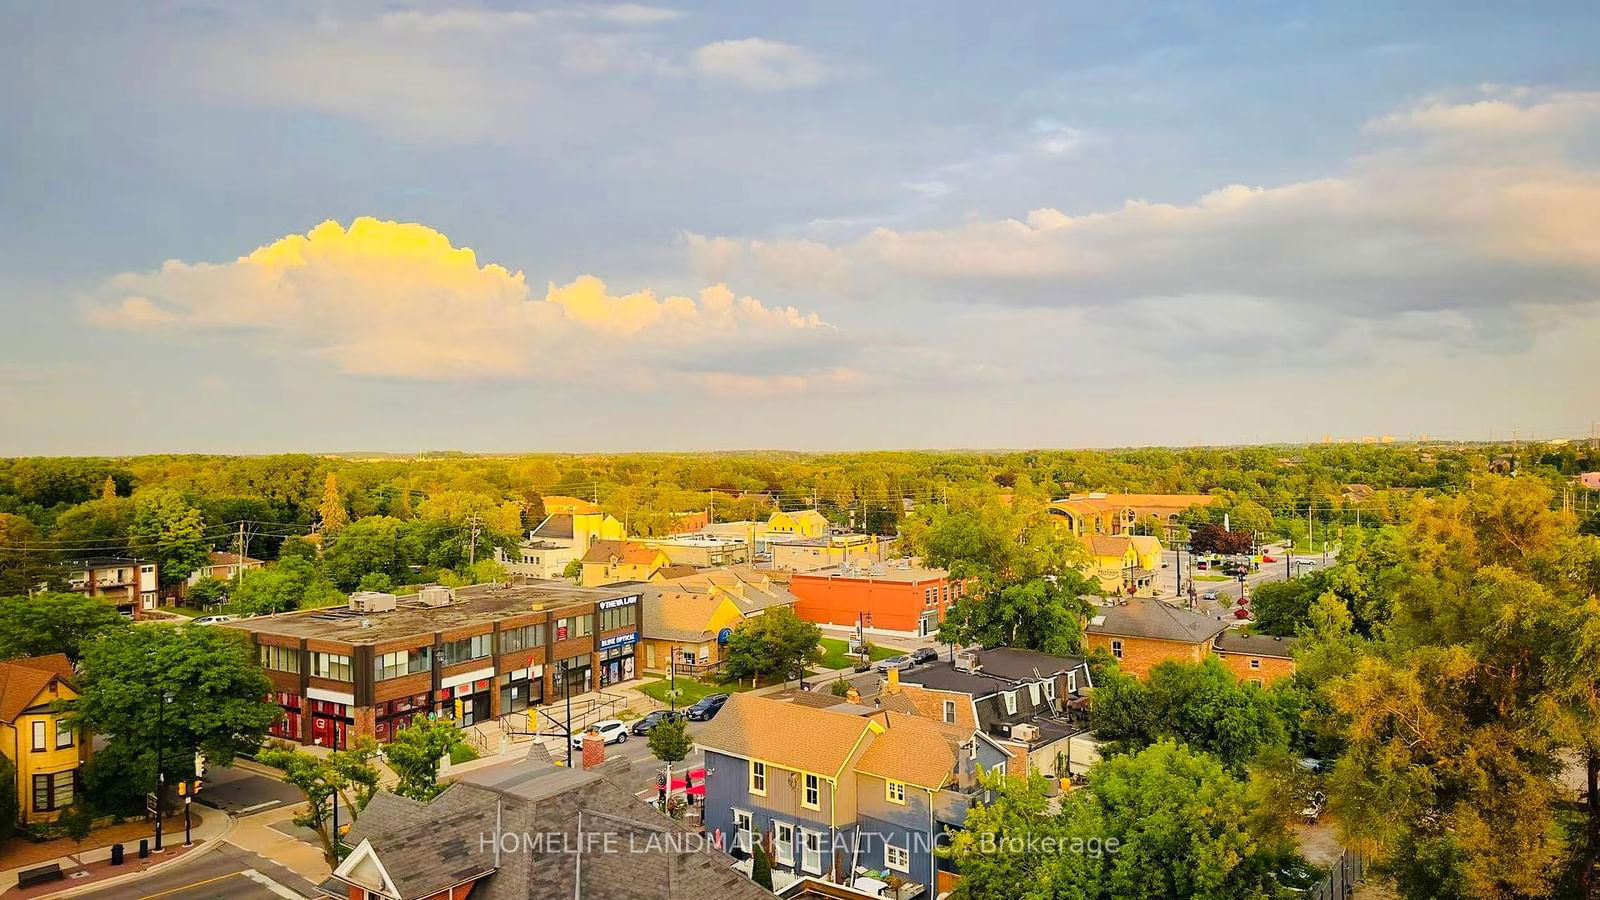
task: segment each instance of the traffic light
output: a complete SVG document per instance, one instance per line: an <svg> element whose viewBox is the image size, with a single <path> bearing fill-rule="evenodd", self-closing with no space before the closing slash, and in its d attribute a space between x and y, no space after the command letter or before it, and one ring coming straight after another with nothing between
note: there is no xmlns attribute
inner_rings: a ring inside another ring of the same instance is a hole
<svg viewBox="0 0 1600 900"><path fill-rule="evenodd" d="M197 779L204 777L206 772L206 762L204 754L198 751L194 755L194 774Z"/></svg>

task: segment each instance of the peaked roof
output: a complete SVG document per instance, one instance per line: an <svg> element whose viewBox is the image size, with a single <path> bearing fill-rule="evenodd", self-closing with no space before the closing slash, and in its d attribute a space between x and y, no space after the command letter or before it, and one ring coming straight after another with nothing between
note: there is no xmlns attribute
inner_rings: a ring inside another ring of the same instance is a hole
<svg viewBox="0 0 1600 900"><path fill-rule="evenodd" d="M533 531L529 537L536 539L551 539L570 540L574 537L573 518L572 514L549 514Z"/></svg>
<svg viewBox="0 0 1600 900"><path fill-rule="evenodd" d="M703 748L831 777L840 772L870 724L865 718L735 692L716 716L697 736L696 743Z"/></svg>
<svg viewBox="0 0 1600 900"><path fill-rule="evenodd" d="M1189 643L1205 643L1228 630L1228 625L1220 620L1179 608L1159 600L1147 598L1129 598L1111 605L1100 607L1085 630L1089 633L1148 638Z"/></svg>
<svg viewBox="0 0 1600 900"><path fill-rule="evenodd" d="M769 523L780 516L791 518L798 524L804 524L827 529L831 524L821 513L814 509L805 509L787 512L775 511L769 519Z"/></svg>
<svg viewBox="0 0 1600 900"><path fill-rule="evenodd" d="M10 724L25 710L30 707L41 692L53 681L58 679L70 683L73 670L70 662L64 654L57 653L38 657L23 658L0 663L0 720Z"/></svg>
<svg viewBox="0 0 1600 900"><path fill-rule="evenodd" d="M1091 555L1098 557L1123 557L1133 545L1127 537L1094 534L1086 536L1084 540Z"/></svg>
<svg viewBox="0 0 1600 900"><path fill-rule="evenodd" d="M745 615L758 613L773 606L795 604L798 600L788 589L788 581L772 577L781 573L758 570L746 565L707 569L702 569L677 577L668 576L668 580L661 583L660 589L696 593L725 593Z"/></svg>
<svg viewBox="0 0 1600 900"><path fill-rule="evenodd" d="M241 557L239 554L231 552L213 551L209 554L209 565L215 566L240 564L249 565L260 565L264 564L262 560L246 556Z"/></svg>
<svg viewBox="0 0 1600 900"><path fill-rule="evenodd" d="M600 512L600 508L596 503L576 497L561 495L547 495L542 497L543 506L548 513L561 514L583 514Z"/></svg>
<svg viewBox="0 0 1600 900"><path fill-rule="evenodd" d="M657 639L687 641L701 641L710 637L709 627L711 619L724 602L731 602L722 595L683 591L643 591L642 602L641 636L646 639Z"/></svg>
<svg viewBox="0 0 1600 900"><path fill-rule="evenodd" d="M915 715L885 711L865 717L884 725L883 731L874 735L867 749L854 766L857 771L932 789L942 788L952 777L957 762L950 735L929 720Z"/></svg>
<svg viewBox="0 0 1600 900"><path fill-rule="evenodd" d="M649 565L664 557L662 551L634 541L603 539L594 542L582 558L583 563L607 563L614 557L624 564L633 565Z"/></svg>

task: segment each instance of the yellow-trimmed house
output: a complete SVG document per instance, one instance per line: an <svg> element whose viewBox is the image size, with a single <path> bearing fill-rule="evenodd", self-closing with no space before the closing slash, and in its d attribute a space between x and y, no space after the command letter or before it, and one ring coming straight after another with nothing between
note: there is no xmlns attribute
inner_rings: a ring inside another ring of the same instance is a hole
<svg viewBox="0 0 1600 900"><path fill-rule="evenodd" d="M721 592L708 593L672 590L649 590L642 597L641 624L642 664L644 671L667 672L675 659L678 671L696 675L721 662L726 641L732 630L745 620L745 615L729 596Z"/></svg>
<svg viewBox="0 0 1600 900"><path fill-rule="evenodd" d="M813 538L827 534L830 528L830 523L822 514L813 509L788 512L778 511L771 514L766 526L766 534L769 540L774 540L776 535L785 538Z"/></svg>
<svg viewBox="0 0 1600 900"><path fill-rule="evenodd" d="M582 558L582 573L580 584L585 587L608 585L629 581L649 582L662 570L671 566L670 560L664 552L637 542L620 540L598 540L592 544Z"/></svg>
<svg viewBox="0 0 1600 900"><path fill-rule="evenodd" d="M55 821L63 810L71 805L77 797L81 768L90 755L90 742L81 734L66 726L54 704L78 697L71 683L74 668L63 653L0 662L0 748L16 769L16 786L21 820L25 825Z"/></svg>
<svg viewBox="0 0 1600 900"><path fill-rule="evenodd" d="M1093 534L1082 539L1090 560L1082 572L1087 576L1096 578L1107 593L1119 596L1152 596L1154 592L1154 570L1142 567L1139 553L1130 537ZM1157 565L1159 565L1159 545L1157 545Z"/></svg>

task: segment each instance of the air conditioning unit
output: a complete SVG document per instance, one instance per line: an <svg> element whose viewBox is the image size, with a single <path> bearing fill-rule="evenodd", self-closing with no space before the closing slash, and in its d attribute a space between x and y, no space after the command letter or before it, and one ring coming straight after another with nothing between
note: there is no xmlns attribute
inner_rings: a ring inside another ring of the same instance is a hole
<svg viewBox="0 0 1600 900"><path fill-rule="evenodd" d="M964 651L957 654L954 663L954 667L956 670L968 673L976 673L981 667L976 653L972 651Z"/></svg>
<svg viewBox="0 0 1600 900"><path fill-rule="evenodd" d="M1011 725L1010 736L1012 739L1024 742L1032 742L1038 740L1040 734L1039 729L1035 725L1024 723Z"/></svg>
<svg viewBox="0 0 1600 900"><path fill-rule="evenodd" d="M449 605L453 601L454 595L450 588L436 585L432 585L421 589L417 595L417 602L426 607L441 607Z"/></svg>
<svg viewBox="0 0 1600 900"><path fill-rule="evenodd" d="M397 596L392 593L367 591L356 591L349 596L348 605L351 610L367 613L376 613L392 611L396 609L397 603Z"/></svg>

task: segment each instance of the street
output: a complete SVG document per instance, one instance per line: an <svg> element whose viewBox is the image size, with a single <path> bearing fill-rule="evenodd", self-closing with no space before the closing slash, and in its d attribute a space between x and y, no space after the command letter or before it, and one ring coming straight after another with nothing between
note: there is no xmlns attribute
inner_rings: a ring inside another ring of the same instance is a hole
<svg viewBox="0 0 1600 900"><path fill-rule="evenodd" d="M165 898L172 900L240 900L295 900L319 895L313 884L274 862L224 842L221 846L171 871L159 873L140 880L135 885L112 885L92 892L87 896L136 897L146 900Z"/></svg>
<svg viewBox="0 0 1600 900"><path fill-rule="evenodd" d="M204 789L197 795L197 802L229 813L235 816L246 816L283 806L302 802L305 798L298 788L241 766L213 766L207 768Z"/></svg>

